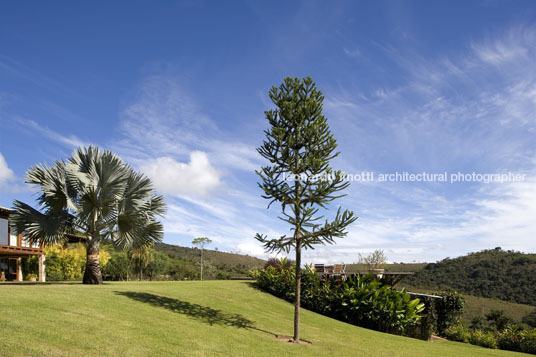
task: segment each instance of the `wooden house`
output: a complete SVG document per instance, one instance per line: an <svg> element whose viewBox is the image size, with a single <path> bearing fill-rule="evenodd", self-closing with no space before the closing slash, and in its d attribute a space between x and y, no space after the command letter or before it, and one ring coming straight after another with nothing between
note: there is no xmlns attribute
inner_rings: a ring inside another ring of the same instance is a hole
<svg viewBox="0 0 536 357"><path fill-rule="evenodd" d="M9 225L9 217L13 210L11 210L0 206L0 281L23 281L21 265L22 258L33 256L39 256L39 264L38 281L45 282L45 256L41 245L37 244L30 245L26 240L23 234L16 235L11 233L11 229Z"/></svg>

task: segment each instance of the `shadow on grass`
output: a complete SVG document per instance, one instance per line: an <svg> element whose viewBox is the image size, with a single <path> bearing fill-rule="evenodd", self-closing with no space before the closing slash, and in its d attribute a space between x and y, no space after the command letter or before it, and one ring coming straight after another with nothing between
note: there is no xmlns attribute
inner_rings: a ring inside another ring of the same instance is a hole
<svg viewBox="0 0 536 357"><path fill-rule="evenodd" d="M225 312L208 307L183 301L173 298L142 292L124 292L116 291L115 293L132 299L141 302L164 308L173 312L186 315L211 325L221 325L247 329L253 329L276 336L275 334L258 328L255 326L254 322L246 318L239 314L234 314Z"/></svg>

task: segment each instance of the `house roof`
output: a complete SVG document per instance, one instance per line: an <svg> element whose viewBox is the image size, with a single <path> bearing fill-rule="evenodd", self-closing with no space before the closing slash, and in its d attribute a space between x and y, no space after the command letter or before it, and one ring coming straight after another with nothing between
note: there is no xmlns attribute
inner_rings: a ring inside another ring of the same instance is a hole
<svg viewBox="0 0 536 357"><path fill-rule="evenodd" d="M0 206L0 215L4 216L8 216L12 213L15 212L11 209Z"/></svg>

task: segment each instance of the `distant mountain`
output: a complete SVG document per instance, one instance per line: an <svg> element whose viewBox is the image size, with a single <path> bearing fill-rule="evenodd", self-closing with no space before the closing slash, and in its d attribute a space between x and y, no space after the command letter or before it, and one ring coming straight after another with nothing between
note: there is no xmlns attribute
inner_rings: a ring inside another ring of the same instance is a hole
<svg viewBox="0 0 536 357"><path fill-rule="evenodd" d="M512 251L506 251L499 248L491 250L486 250L453 259L448 258L436 263L426 264L422 270L416 271L415 275L406 278L404 282L409 285L421 288L444 290L450 288L462 293L477 296L497 299L536 306L536 254L528 254Z"/></svg>
<svg viewBox="0 0 536 357"><path fill-rule="evenodd" d="M266 261L264 260L249 256L212 250L204 248L204 258L205 264L210 264L218 270L233 272L232 276L243 275L247 274L248 270L258 267L263 267ZM158 251L163 253L174 259L178 259L184 261L199 262L201 253L201 250L197 248L182 247L163 243L156 243L153 248Z"/></svg>

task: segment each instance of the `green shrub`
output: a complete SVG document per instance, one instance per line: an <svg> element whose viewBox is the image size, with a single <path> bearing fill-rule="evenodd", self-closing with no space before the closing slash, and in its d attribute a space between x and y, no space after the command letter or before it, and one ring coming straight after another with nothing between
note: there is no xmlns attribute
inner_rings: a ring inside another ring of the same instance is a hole
<svg viewBox="0 0 536 357"><path fill-rule="evenodd" d="M488 323L490 329L494 331L502 331L508 328L512 327L516 325L513 319L507 316L504 310L492 310L485 316Z"/></svg>
<svg viewBox="0 0 536 357"><path fill-rule="evenodd" d="M449 327L444 330L443 335L445 337L449 340L454 341L463 342L467 343L468 341L469 343L470 333L468 330L462 323L457 323L459 324L455 325Z"/></svg>
<svg viewBox="0 0 536 357"><path fill-rule="evenodd" d="M521 352L529 353L532 354L536 354L536 329L535 329L531 331L522 331L521 334L522 339L520 344L521 348Z"/></svg>
<svg viewBox="0 0 536 357"><path fill-rule="evenodd" d="M381 331L402 334L406 328L419 322L424 306L418 299L412 299L408 293L397 291L380 281L373 279L372 274L365 276L349 276L345 281L339 277L328 278L320 276L313 271L310 266L303 271L301 293L302 306L313 311L359 326ZM271 265L262 270L256 270L249 273L254 278L258 287L274 295L289 301L294 301L295 293L295 268L288 265L285 259L278 264Z"/></svg>
<svg viewBox="0 0 536 357"><path fill-rule="evenodd" d="M536 309L522 317L522 322L534 328L536 328Z"/></svg>
<svg viewBox="0 0 536 357"><path fill-rule="evenodd" d="M445 330L452 326L458 325L462 314L465 303L465 299L457 293L452 291L450 292L437 292L432 295L437 295L442 296L442 299L434 299L433 306L436 316L436 331L440 336L444 336Z"/></svg>
<svg viewBox="0 0 536 357"><path fill-rule="evenodd" d="M516 329L508 328L497 334L497 339L498 347L501 349L513 351L529 353L532 354L536 354L536 330L531 331L527 331Z"/></svg>
<svg viewBox="0 0 536 357"><path fill-rule="evenodd" d="M517 330L513 329L506 329L497 334L497 344L500 349L514 351L521 351L521 342L523 338L522 331Z"/></svg>
<svg viewBox="0 0 536 357"><path fill-rule="evenodd" d="M478 345L484 347L495 349L499 346L497 346L497 341L494 333L489 331L485 332L484 332L480 330L474 330L470 335L469 339L469 343L473 344L474 345Z"/></svg>

